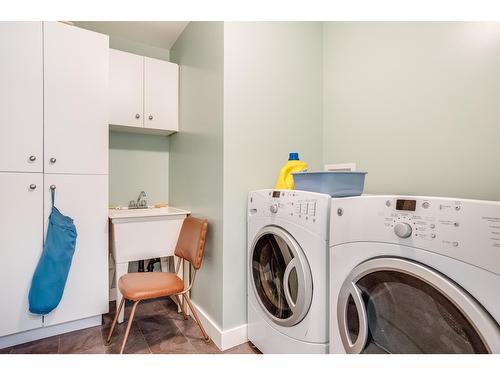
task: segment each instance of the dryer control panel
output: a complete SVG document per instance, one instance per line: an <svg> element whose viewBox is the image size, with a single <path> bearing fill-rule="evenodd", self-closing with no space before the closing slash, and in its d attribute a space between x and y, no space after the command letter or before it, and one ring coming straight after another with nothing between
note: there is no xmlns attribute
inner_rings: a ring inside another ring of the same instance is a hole
<svg viewBox="0 0 500 375"><path fill-rule="evenodd" d="M250 192L248 199L248 216L249 220L264 218L271 223L282 220L287 222L291 222L315 232L320 232L327 235L329 219L330 205L331 199L329 195L304 191L288 190L278 190L265 189Z"/></svg>
<svg viewBox="0 0 500 375"><path fill-rule="evenodd" d="M331 220L330 247L336 244L359 241L396 243L440 253L484 268L500 274L500 202L493 202L474 200L462 200L450 198L383 196L362 196L356 197L334 199L332 205Z"/></svg>

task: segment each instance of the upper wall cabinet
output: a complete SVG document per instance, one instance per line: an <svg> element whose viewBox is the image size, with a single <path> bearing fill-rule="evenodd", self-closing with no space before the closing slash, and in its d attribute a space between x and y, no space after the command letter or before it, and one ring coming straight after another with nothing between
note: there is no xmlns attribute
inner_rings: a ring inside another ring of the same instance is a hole
<svg viewBox="0 0 500 375"><path fill-rule="evenodd" d="M100 174L108 174L108 120L109 40L108 36L82 29L58 22L45 22L44 27L44 149L45 173Z"/></svg>
<svg viewBox="0 0 500 375"><path fill-rule="evenodd" d="M0 60L0 171L13 172L42 172L43 168L43 59L42 22L0 22L0 49L2 56Z"/></svg>
<svg viewBox="0 0 500 375"><path fill-rule="evenodd" d="M143 102L144 80L143 68L144 60L142 56L116 50L110 48L110 73L109 77L110 89L110 124L118 125L143 128Z"/></svg>
<svg viewBox="0 0 500 375"><path fill-rule="evenodd" d="M150 129L157 129L178 131L178 74L179 70L177 64L172 63L156 59L144 57L144 127Z"/></svg>
<svg viewBox="0 0 500 375"><path fill-rule="evenodd" d="M110 56L110 124L112 129L136 132L167 135L178 131L178 78L179 74L178 65L165 61L146 57L111 49Z"/></svg>

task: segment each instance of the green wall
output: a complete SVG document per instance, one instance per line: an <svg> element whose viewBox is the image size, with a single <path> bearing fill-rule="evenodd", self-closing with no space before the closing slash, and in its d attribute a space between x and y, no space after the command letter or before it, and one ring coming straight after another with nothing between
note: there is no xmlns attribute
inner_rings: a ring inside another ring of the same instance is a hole
<svg viewBox="0 0 500 375"><path fill-rule="evenodd" d="M208 218L209 228L205 253L202 266L192 291L192 299L218 326L222 328L223 254L222 238L223 130L223 39L224 26L222 22L190 22L170 51L172 60L180 65L180 132L170 137L170 203L174 206L182 207L190 210L194 216Z"/></svg>
<svg viewBox="0 0 500 375"><path fill-rule="evenodd" d="M367 171L366 193L378 193L428 195L500 200L500 154L498 144L500 137L500 23L426 22L325 22L324 28L324 163L357 162L359 170Z"/></svg>
<svg viewBox="0 0 500 375"><path fill-rule="evenodd" d="M273 187L280 169L287 160L289 151L299 152L301 160L308 162L311 169L322 168L322 24L317 22L226 22L224 33L224 249L224 321L223 326L225 330L246 323L246 311L247 299L246 292L247 258L246 215L248 191Z"/></svg>
<svg viewBox="0 0 500 375"><path fill-rule="evenodd" d="M110 205L128 205L129 201L137 198L142 189L147 193L147 199L149 204L168 202L169 160L169 137L161 136L135 134L110 131L109 141L109 193Z"/></svg>

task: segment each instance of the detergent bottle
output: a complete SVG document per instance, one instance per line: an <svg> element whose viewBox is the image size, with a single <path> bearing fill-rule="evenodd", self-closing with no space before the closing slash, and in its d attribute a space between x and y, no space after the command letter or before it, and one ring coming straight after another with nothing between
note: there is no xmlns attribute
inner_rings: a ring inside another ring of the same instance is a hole
<svg viewBox="0 0 500 375"><path fill-rule="evenodd" d="M286 164L282 168L276 182L275 189L287 189L294 190L294 183L292 173L305 171L308 167L307 163L300 161L298 153L290 153L289 158Z"/></svg>

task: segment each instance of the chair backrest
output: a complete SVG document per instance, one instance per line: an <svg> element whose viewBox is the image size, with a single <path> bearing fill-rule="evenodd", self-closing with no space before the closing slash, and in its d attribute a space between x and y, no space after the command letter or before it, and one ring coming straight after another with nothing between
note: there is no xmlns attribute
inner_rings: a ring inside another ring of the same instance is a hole
<svg viewBox="0 0 500 375"><path fill-rule="evenodd" d="M185 218L181 228L175 251L175 255L189 261L196 270L200 268L204 252L208 227L208 221L189 216Z"/></svg>

